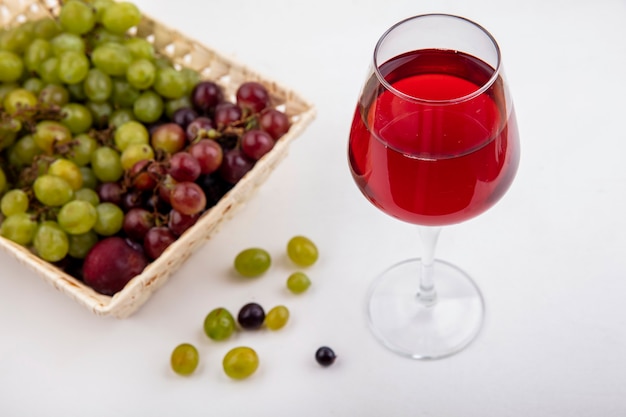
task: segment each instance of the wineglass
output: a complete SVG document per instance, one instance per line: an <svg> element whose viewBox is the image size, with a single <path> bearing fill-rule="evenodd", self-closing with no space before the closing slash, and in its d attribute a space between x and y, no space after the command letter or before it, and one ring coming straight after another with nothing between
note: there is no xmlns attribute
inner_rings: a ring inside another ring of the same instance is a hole
<svg viewBox="0 0 626 417"><path fill-rule="evenodd" d="M378 276L369 290L367 308L370 327L379 340L394 352L416 359L435 359L449 356L465 348L479 333L484 317L484 301L481 292L470 276L454 265L434 258L435 247L442 226L462 222L483 213L503 196L513 181L519 162L519 140L514 110L503 71L500 49L494 37L481 26L463 17L444 14L427 14L411 17L396 24L384 33L376 45L370 69L362 89L351 126L348 154L351 173L360 190L372 204L390 216L418 226L423 248L423 258L406 260L393 265Z"/></svg>

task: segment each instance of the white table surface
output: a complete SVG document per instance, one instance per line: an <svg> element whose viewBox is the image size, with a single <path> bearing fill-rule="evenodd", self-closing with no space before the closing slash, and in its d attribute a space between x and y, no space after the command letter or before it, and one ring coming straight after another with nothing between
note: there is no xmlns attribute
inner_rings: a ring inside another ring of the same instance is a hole
<svg viewBox="0 0 626 417"><path fill-rule="evenodd" d="M284 417L533 416L625 416L626 410L626 132L624 125L626 110L626 3L622 0L531 0L363 1L223 0L136 0L143 11L296 90L316 105L318 118L294 143L288 156L250 202L181 268L134 316L124 320L96 317L4 254L0 254L0 415L4 417L55 416L227 416ZM523 150L518 176L505 198L492 210L472 221L443 230L437 255L466 269L479 284L487 301L486 325L476 342L462 353L444 360L421 362L398 357L381 347L369 333L364 316L364 295L375 274L396 261L420 255L421 248L414 227L389 218L365 202L351 179L346 160L346 144L353 108L376 40L390 25L408 16L428 12L458 13L484 24L499 41L518 116ZM220 345L204 337L201 327L206 312L219 305L235 310L250 300L269 306L283 302L292 310L292 322L280 332L243 333ZM314 283L309 292L296 298L284 289L284 279L294 269L283 260L285 243L293 234L306 234L319 245L321 260L308 271ZM240 284L228 272L236 252L248 246L263 246L275 256L275 265L264 278ZM228 349L241 343L256 348L262 364L253 378L238 382L228 379L221 370L221 358ZM185 340L196 344L201 354L201 367L189 378L178 377L168 367L172 348ZM340 356L332 368L320 368L313 359L316 348L326 343Z"/></svg>

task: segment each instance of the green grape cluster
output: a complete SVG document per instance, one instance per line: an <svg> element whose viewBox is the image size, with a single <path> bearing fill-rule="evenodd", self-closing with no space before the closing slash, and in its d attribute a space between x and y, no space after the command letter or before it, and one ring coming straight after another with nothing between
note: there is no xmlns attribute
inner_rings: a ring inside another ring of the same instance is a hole
<svg viewBox="0 0 626 417"><path fill-rule="evenodd" d="M29 21L0 30L0 236L31 249L36 255L63 268L103 294L110 295L119 284L110 285L98 268L86 268L91 250L98 242L111 237L123 237L142 247L149 261L155 259L238 182L291 126L287 115L272 107L267 89L258 82L243 82L237 91L236 102L227 101L219 85L209 80L202 80L197 72L174 64L156 50L150 40L133 35L142 18L140 10L131 2L108 0L67 0L62 3L58 16Z"/></svg>

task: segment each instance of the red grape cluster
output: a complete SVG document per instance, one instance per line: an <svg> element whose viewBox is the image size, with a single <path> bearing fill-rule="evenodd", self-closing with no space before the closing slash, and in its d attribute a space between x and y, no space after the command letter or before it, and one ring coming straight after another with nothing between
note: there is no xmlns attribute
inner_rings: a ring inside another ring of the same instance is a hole
<svg viewBox="0 0 626 417"><path fill-rule="evenodd" d="M159 257L167 247L188 229L250 170L258 160L271 150L276 142L291 126L286 114L272 107L267 89L258 82L245 82L238 88L235 102L226 101L220 86L211 81L200 81L191 92L191 106L177 109L171 117L150 127L150 146L156 155L154 159L142 159L131 166L120 181L102 183L96 188L100 201L116 204L124 210L123 226L120 235L132 242L127 249L143 252L147 258L146 263ZM90 260L104 257L112 249L106 245L95 245L85 260L88 284L101 292L112 294L122 289L128 277L110 288L108 278L101 282L102 275L99 267L92 273Z"/></svg>

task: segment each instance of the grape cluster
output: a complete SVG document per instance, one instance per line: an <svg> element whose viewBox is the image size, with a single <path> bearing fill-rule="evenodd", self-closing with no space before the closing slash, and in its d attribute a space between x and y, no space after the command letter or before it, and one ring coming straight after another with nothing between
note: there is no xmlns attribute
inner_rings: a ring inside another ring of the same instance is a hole
<svg viewBox="0 0 626 417"><path fill-rule="evenodd" d="M58 17L26 22L0 32L0 235L29 248L37 255L80 279L102 294L113 295L196 222L202 214L216 204L274 145L289 129L290 121L286 114L273 107L271 95L262 84L252 81L241 83L232 99L226 96L220 85L187 68L180 68L156 52L149 40L131 35L131 29L141 21L141 13L133 3L108 0L69 0L64 2Z"/></svg>

